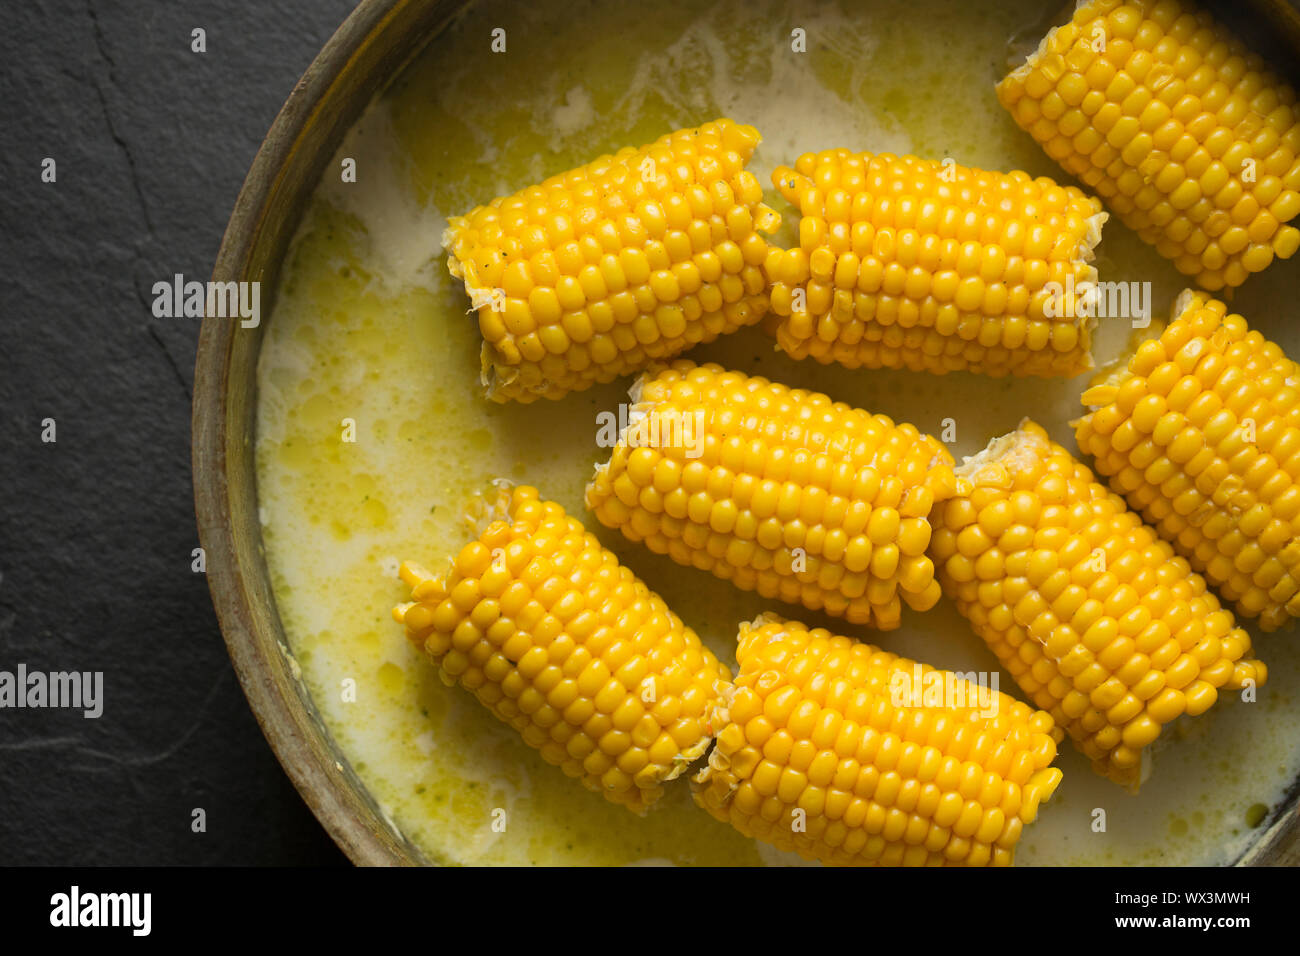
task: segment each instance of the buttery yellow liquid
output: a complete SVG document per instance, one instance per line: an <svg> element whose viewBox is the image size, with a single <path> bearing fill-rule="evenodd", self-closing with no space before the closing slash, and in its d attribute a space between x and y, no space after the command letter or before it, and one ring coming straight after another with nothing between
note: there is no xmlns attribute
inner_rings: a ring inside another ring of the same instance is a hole
<svg viewBox="0 0 1300 956"><path fill-rule="evenodd" d="M606 452L596 447L597 414L626 400L627 381L528 406L491 404L480 397L477 322L462 291L448 276L439 244L446 217L607 152L724 115L756 126L765 138L751 166L767 188L771 169L807 151L840 146L956 159L965 164L1065 177L1000 108L992 91L1016 34L1036 41L1046 26L1038 0L990 3L885 2L832 4L668 1L652 5L476 4L416 60L358 123L328 169L291 250L260 360L257 462L266 553L292 653L337 745L394 823L434 862L747 864L799 861L739 835L694 806L683 779L645 819L607 803L551 767L463 690L445 687L406 642L389 609L407 597L395 571L401 559L433 563L466 541L460 517L469 497L495 477L533 484L597 528L582 506L582 488ZM1205 716L1177 725L1136 798L1094 775L1068 742L1062 746L1063 784L1018 846L1024 864L1216 864L1240 855L1300 769L1300 655L1286 633L1256 640L1271 677L1253 704L1227 698ZM970 455L1030 414L1069 449L1086 375L1069 382L827 368L783 357L760 330L750 329L695 350L689 356L821 391L939 435L951 419L953 454ZM772 605L599 529L600 537L730 664L737 625ZM778 609L941 667L989 671L995 660L947 600L926 614L905 613L902 629L880 635L787 607ZM1300 355L1295 300L1299 258L1251 279L1233 303L1261 331ZM1184 283L1172 267L1113 220L1097 252L1102 279L1152 281L1157 319ZM1119 354L1131 331L1124 320L1104 320L1093 353L1101 366ZM772 189L768 192L786 222L778 242L789 242L797 218ZM506 53L491 52L495 28L506 30ZM345 159L355 160L356 182L342 181ZM792 50L795 29L804 31L806 53ZM1018 694L1008 675L1000 674L1001 690Z"/></svg>

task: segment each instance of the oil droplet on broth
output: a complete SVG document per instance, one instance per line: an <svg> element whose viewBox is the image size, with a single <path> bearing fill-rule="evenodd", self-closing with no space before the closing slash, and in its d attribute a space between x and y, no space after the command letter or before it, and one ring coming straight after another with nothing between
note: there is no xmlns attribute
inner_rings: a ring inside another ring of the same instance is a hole
<svg viewBox="0 0 1300 956"><path fill-rule="evenodd" d="M394 696L405 686L405 673L401 667L391 662L386 662L378 668L377 675L380 686L389 696Z"/></svg>
<svg viewBox="0 0 1300 956"><path fill-rule="evenodd" d="M1062 177L1054 165L1003 113L993 97L990 66L1005 57L1006 39L1042 18L1037 0L983 6L888 0L870 5L664 0L650 23L629 4L596 5L580 30L559 12L520 4L508 13L521 35L548 38L485 70L481 52L462 38L491 27L476 7L428 48L357 124L343 149L374 174L347 186L324 181L291 249L259 364L257 482L269 523L265 540L279 611L304 678L339 748L408 837L433 860L487 863L614 864L648 859L713 865L800 862L738 835L693 806L685 780L669 785L662 807L642 820L602 800L545 763L463 690L446 688L390 619L391 606L407 597L401 584L378 570L384 555L432 564L463 543L462 504L491 478L530 482L582 517L582 489L602 451L594 447L592 414L625 400L625 383L529 407L488 405L478 394L478 329L437 248L446 217L607 152L722 115L756 125L765 137L752 166L766 187L769 170L805 151L838 146L956 156L962 163ZM1022 838L1017 859L1027 863L1218 863L1238 853L1300 767L1300 755L1284 729L1297 723L1300 677L1294 658L1269 655L1268 727L1251 718L1250 705L1226 706L1175 748L1137 799L1096 778L1066 743L1059 761L1066 781ZM960 421L953 454L971 454L1030 410L1067 446L1081 384L990 380L956 375L921 382L912 372L865 374L783 359L759 330L746 330L691 353L908 420L934 433L950 415ZM694 570L682 569L587 523L727 661L733 661L735 625L770 606ZM947 602L887 635L864 635L843 624L837 629L942 667L972 671L991 666L988 652ZM1182 282L1140 241L1109 225L1100 252L1115 262L1115 279L1151 279L1164 302ZM356 674L383 698L374 706L346 706L337 691L341 674ZM765 25L808 24L809 53L795 56ZM1125 342L1126 329L1102 328L1096 338L1099 365ZM490 810L508 807L510 840L491 833ZM1093 807L1111 808L1107 833L1091 832ZM594 36L637 36L638 48L590 42ZM340 420L357 421L357 443L342 444ZM785 235L793 235L790 210L769 187L769 201L786 216ZM1223 807L1208 821L1196 806Z"/></svg>
<svg viewBox="0 0 1300 956"><path fill-rule="evenodd" d="M383 529L388 523L388 510L382 502L375 498L366 499L361 508L363 522L368 529Z"/></svg>

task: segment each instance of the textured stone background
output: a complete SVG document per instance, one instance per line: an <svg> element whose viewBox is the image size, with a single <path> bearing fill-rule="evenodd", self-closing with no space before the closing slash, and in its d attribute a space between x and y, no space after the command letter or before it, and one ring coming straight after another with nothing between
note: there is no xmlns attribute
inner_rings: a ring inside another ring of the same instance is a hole
<svg viewBox="0 0 1300 956"><path fill-rule="evenodd" d="M179 0L140 2L40 0L0 4L0 179L3 191L0 354L0 669L103 670L105 711L98 721L60 710L0 710L0 864L324 864L344 861L297 795L259 731L227 659L203 576L189 569L197 541L190 483L189 416L198 319L154 319L149 306L151 284L176 272L206 280L239 187L261 139L302 71L354 5L348 0ZM41 183L42 158L57 160L57 183ZM191 53L191 29L206 29L207 53ZM57 443L41 443L41 421L57 421ZM191 811L206 810L207 833L191 832Z"/></svg>

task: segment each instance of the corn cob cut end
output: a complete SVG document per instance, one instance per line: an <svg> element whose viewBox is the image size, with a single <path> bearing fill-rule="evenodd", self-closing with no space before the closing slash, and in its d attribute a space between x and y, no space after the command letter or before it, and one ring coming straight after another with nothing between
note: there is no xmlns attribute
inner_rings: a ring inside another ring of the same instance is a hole
<svg viewBox="0 0 1300 956"><path fill-rule="evenodd" d="M755 128L723 118L692 129L679 130L641 148L629 147L450 219L442 238L451 276L462 281L483 336L479 374L489 400L531 402L541 398L557 399L761 320L769 303L761 268L767 252L766 236L779 228L780 215L764 204L761 185L745 168L761 138Z"/></svg>
<svg viewBox="0 0 1300 956"><path fill-rule="evenodd" d="M1114 400L1120 386L1131 377L1129 364L1144 342L1160 336L1167 323L1153 319L1149 327L1131 332L1127 343L1113 358L1100 367L1090 380L1087 388L1081 393L1080 400L1082 405L1092 411ZM1077 428L1081 419L1075 419L1068 422L1071 428Z"/></svg>
<svg viewBox="0 0 1300 956"><path fill-rule="evenodd" d="M615 439L613 447L626 446L629 435L645 415L645 406L640 399L647 380L653 377L666 366L662 363L653 363L633 377L628 389L627 424L620 428ZM597 461L593 466L592 475L584 488L583 502L587 510L598 516L598 508L609 488L609 476L613 457Z"/></svg>
<svg viewBox="0 0 1300 956"><path fill-rule="evenodd" d="M437 574L414 562L403 562L400 573L412 594L392 611L410 641L436 664L442 682L469 690L499 719L513 726L544 759L612 801L642 814L662 796L664 783L679 776L708 749L714 737L714 713L730 680L730 672L656 596L559 505L542 499L535 488L499 482L472 501L465 518L477 535Z"/></svg>
<svg viewBox="0 0 1300 956"><path fill-rule="evenodd" d="M1147 328L1132 330L1125 346L1099 370L1080 397L1081 404L1092 412L1114 401L1120 387L1133 376L1130 365L1144 342L1159 339L1168 325L1181 318L1188 312L1211 301L1205 293L1191 288L1185 288L1174 299L1168 320L1153 320ZM1077 429L1084 418L1069 421L1071 427Z"/></svg>
<svg viewBox="0 0 1300 956"><path fill-rule="evenodd" d="M1014 484L1016 474L1034 467L1049 442L1045 429L1026 417L1021 421L1016 430L991 439L984 449L972 456L966 456L954 470L963 494L968 494L976 488L1010 489Z"/></svg>
<svg viewBox="0 0 1300 956"><path fill-rule="evenodd" d="M1008 99L1016 97L1035 68L1052 49L1059 31L1069 26L1072 20L1067 20L1065 24L1059 23L1047 30L1032 50L1025 52L1023 58L1017 63L1015 53L1008 51L1007 72L995 85L995 92L1001 102L1009 109ZM1071 11L1068 4L1056 15L1055 20L1068 10L1072 17L1087 6L1091 0L1076 0ZM1017 42L1016 46L1018 51L1025 51L1027 46Z"/></svg>
<svg viewBox="0 0 1300 956"><path fill-rule="evenodd" d="M1174 299L1168 320L1153 320L1147 328L1133 330L1125 347L1098 372L1080 398L1082 404L1092 413L1114 401L1121 386L1134 376L1130 365L1145 342L1158 340L1169 325L1182 318L1194 309L1210 305L1223 308L1222 303L1209 297L1204 291L1186 287ZM1068 422L1076 430L1088 417L1085 416Z"/></svg>

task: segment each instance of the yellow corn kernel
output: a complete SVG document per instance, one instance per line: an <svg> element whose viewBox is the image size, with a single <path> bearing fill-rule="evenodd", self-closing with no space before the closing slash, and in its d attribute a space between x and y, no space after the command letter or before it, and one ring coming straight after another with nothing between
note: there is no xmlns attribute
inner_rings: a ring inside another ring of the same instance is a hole
<svg viewBox="0 0 1300 956"><path fill-rule="evenodd" d="M833 401L827 396L679 359L668 366L651 367L633 386L633 421L587 487L586 502L599 521L683 565L707 570L743 589L881 629L898 628L903 603L916 610L929 610L941 594L925 549L931 535L927 517L933 503L953 493L952 458L940 442L910 426Z"/></svg>
<svg viewBox="0 0 1300 956"><path fill-rule="evenodd" d="M1062 773L1052 766L1062 734L1048 714L957 676L825 631L767 614L740 629L737 657L740 672L718 716L720 732L707 766L691 779L696 802L713 816L779 848L836 865L1010 865L1019 835L1058 786ZM773 731L768 746L750 736L748 726L762 713ZM781 749L769 746L778 736L787 743Z"/></svg>
<svg viewBox="0 0 1300 956"><path fill-rule="evenodd" d="M706 751L714 736L715 712L731 674L666 605L558 504L541 500L535 488L498 489L475 516L482 532L459 552L443 575L435 575L412 563L402 564L401 577L412 589L412 602L394 608L394 617L405 626L407 638L431 657L444 683L468 688L496 717L514 727L547 760L612 801L641 814L663 794L662 783L675 778Z"/></svg>
<svg viewBox="0 0 1300 956"><path fill-rule="evenodd" d="M696 128L677 131L641 148L626 148L450 219L442 239L452 276L463 280L482 331L481 376L488 397L494 401L552 399L614 378L761 320L770 302L761 265L769 252L765 237L779 226L779 216L763 204L761 186L745 167L761 137L754 128L723 118ZM604 335L591 335L599 315Z"/></svg>
<svg viewBox="0 0 1300 956"><path fill-rule="evenodd" d="M1249 329L1244 319L1204 293L1185 290L1174 304L1173 317L1157 338L1146 341L1102 386L1084 394L1090 412L1073 423L1079 448L1094 458L1097 472L1148 522L1246 618L1258 618L1262 631L1274 631L1299 614L1300 540L1295 528L1300 511L1300 368L1277 345ZM1125 402L1124 395L1146 395L1135 403Z"/></svg>
<svg viewBox="0 0 1300 956"><path fill-rule="evenodd" d="M1076 6L1071 22L1050 32L1034 54L997 84L998 100L1065 170L1092 186L1121 220L1201 286L1211 291L1239 286L1250 273L1261 271L1275 258L1289 258L1300 244L1300 230L1288 224L1300 211L1300 121L1295 90L1270 71L1227 28L1190 0L1085 0ZM1056 99L1080 102L1085 121L1050 107ZM1063 58L1071 64L1069 73L1058 68ZM1108 147L1096 145L1104 134Z"/></svg>
<svg viewBox="0 0 1300 956"><path fill-rule="evenodd" d="M1144 759L1163 726L1184 713L1195 715L1214 703L1219 689L1234 690L1267 680L1266 667L1250 657L1251 641L1197 573L1066 450L1050 440L1043 429L1026 418L1017 431L993 440L985 450L956 469L959 493L935 508L932 553L943 587L1030 699L1053 716L1100 773L1135 791L1144 777ZM1005 501L1021 514L1033 537L1025 547L1004 549L969 532L984 525L986 512ZM1038 573L1026 578L1017 568L1044 561L1062 570L1074 587L1047 590ZM964 541L976 541L977 560L960 549Z"/></svg>
<svg viewBox="0 0 1300 956"><path fill-rule="evenodd" d="M1076 189L1019 172L992 172L914 157L835 150L801 156L794 166L775 169L772 182L801 213L799 259L776 255L767 261L774 329L779 346L791 356L854 367L914 369L938 374L963 369L995 376L1071 376L1091 367L1090 330L1095 321L1084 294L1098 276L1090 262L1106 216L1099 201ZM841 292L829 297L830 283ZM823 183L843 184L827 191Z"/></svg>

